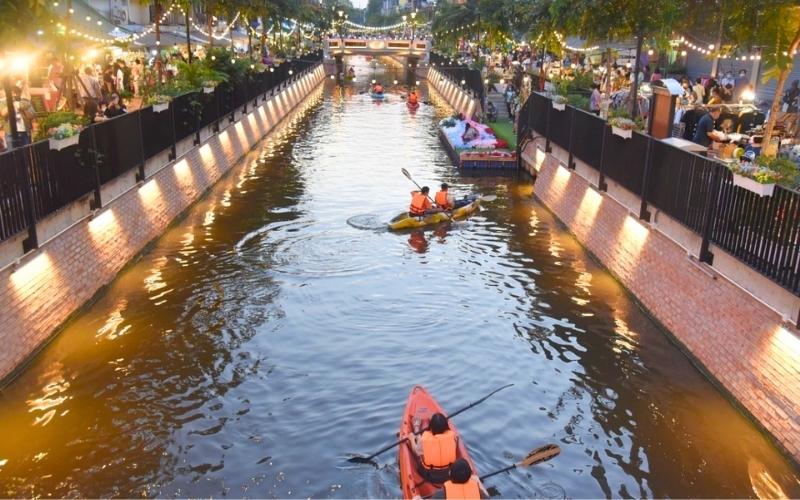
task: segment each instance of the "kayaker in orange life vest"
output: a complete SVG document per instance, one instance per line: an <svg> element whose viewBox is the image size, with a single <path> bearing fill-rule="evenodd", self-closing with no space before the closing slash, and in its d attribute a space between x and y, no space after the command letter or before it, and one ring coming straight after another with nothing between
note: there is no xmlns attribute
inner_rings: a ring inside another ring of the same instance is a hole
<svg viewBox="0 0 800 500"><path fill-rule="evenodd" d="M442 183L440 191L437 192L434 199L437 206L446 211L452 210L454 207L454 202L453 198L449 194L448 189L449 187L447 183Z"/></svg>
<svg viewBox="0 0 800 500"><path fill-rule="evenodd" d="M384 93L384 89L382 85L380 83L376 83L373 87L373 92L377 94L382 94Z"/></svg>
<svg viewBox="0 0 800 500"><path fill-rule="evenodd" d="M411 91L408 96L408 103L413 105L418 103L418 96L416 91Z"/></svg>
<svg viewBox="0 0 800 500"><path fill-rule="evenodd" d="M458 438L454 432L450 430L445 416L440 413L436 413L430 418L429 428L423 432L421 438L417 439L415 434L411 435L412 443L420 458L423 465L428 469L445 469L450 467L457 459Z"/></svg>
<svg viewBox="0 0 800 500"><path fill-rule="evenodd" d="M412 191L411 194L412 198L408 213L413 216L423 216L429 213L439 211L434 209L432 204L428 196L429 192L429 186L423 186L420 191Z"/></svg>
<svg viewBox="0 0 800 500"><path fill-rule="evenodd" d="M443 483L444 488L436 493L430 498L461 499L471 499L476 500L484 498L490 498L488 494L480 483L478 477L474 475L468 462L464 459L459 459L450 467L449 474L449 479Z"/></svg>

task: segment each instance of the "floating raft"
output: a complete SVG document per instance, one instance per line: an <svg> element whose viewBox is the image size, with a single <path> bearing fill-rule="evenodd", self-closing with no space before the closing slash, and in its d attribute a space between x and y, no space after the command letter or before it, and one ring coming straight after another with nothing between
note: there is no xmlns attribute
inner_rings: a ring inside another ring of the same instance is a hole
<svg viewBox="0 0 800 500"><path fill-rule="evenodd" d="M458 150L452 145L444 132L439 127L439 136L453 162L460 169L508 170L517 170L517 161L516 152L508 149L480 150Z"/></svg>

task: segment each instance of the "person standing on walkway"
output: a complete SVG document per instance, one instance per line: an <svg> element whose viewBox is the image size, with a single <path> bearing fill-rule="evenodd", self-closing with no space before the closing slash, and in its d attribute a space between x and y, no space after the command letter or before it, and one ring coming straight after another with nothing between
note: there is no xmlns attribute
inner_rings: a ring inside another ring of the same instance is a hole
<svg viewBox="0 0 800 500"><path fill-rule="evenodd" d="M702 84L702 78L698 77L695 84L692 89L696 96L697 100L696 99L697 104L702 104L705 99L705 88Z"/></svg>
<svg viewBox="0 0 800 500"><path fill-rule="evenodd" d="M515 94L515 90L513 84L509 83L505 90L504 96L504 100L506 105L507 113L510 119L513 116L512 111L512 105L514 98Z"/></svg>
<svg viewBox="0 0 800 500"><path fill-rule="evenodd" d="M601 105L602 96L600 92L600 85L597 83L593 83L592 86L592 93L591 91L589 106L590 112L598 116L600 115Z"/></svg>
<svg viewBox="0 0 800 500"><path fill-rule="evenodd" d="M144 72L144 68L141 60L138 58L134 60L134 64L131 70L131 78L132 82L133 92L135 96L140 96L140 88L141 82Z"/></svg>

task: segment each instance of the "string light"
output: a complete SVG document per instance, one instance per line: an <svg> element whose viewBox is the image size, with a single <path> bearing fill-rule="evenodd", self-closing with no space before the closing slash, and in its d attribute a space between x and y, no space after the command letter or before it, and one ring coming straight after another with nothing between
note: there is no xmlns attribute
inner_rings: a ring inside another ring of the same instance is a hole
<svg viewBox="0 0 800 500"><path fill-rule="evenodd" d="M559 33L555 31L555 36L563 48L572 51L576 52L585 53L591 52L599 50L600 47L597 45L589 47L574 47L569 45L564 41L563 36Z"/></svg>
<svg viewBox="0 0 800 500"><path fill-rule="evenodd" d="M762 56L760 51L737 55L733 53L735 49L727 52L723 52L721 47L715 51L715 44L708 44L707 48L689 41L685 36L680 36L679 38L672 41L672 45L681 45L696 52L706 56L713 56L722 59L730 59L743 61L752 60L750 61L761 60ZM686 50L682 50L681 54L686 56Z"/></svg>
<svg viewBox="0 0 800 500"><path fill-rule="evenodd" d="M238 11L235 16L223 31L221 35L216 35L207 33L199 26L194 22L192 22L192 27L204 36L208 38L213 38L217 40L231 40L226 37L229 32L235 24L241 14ZM185 13L181 7L181 11L185 14Z"/></svg>

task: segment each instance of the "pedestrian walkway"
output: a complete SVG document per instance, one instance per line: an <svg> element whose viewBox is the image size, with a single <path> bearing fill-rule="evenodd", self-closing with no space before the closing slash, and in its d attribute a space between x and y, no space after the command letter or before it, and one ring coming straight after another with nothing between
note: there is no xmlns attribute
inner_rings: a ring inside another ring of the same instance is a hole
<svg viewBox="0 0 800 500"><path fill-rule="evenodd" d="M504 98L503 93L499 91L497 92L492 91L492 92L487 93L487 98L488 102L492 102L497 110L498 117L498 121L507 121L511 122L513 121L509 115Z"/></svg>

